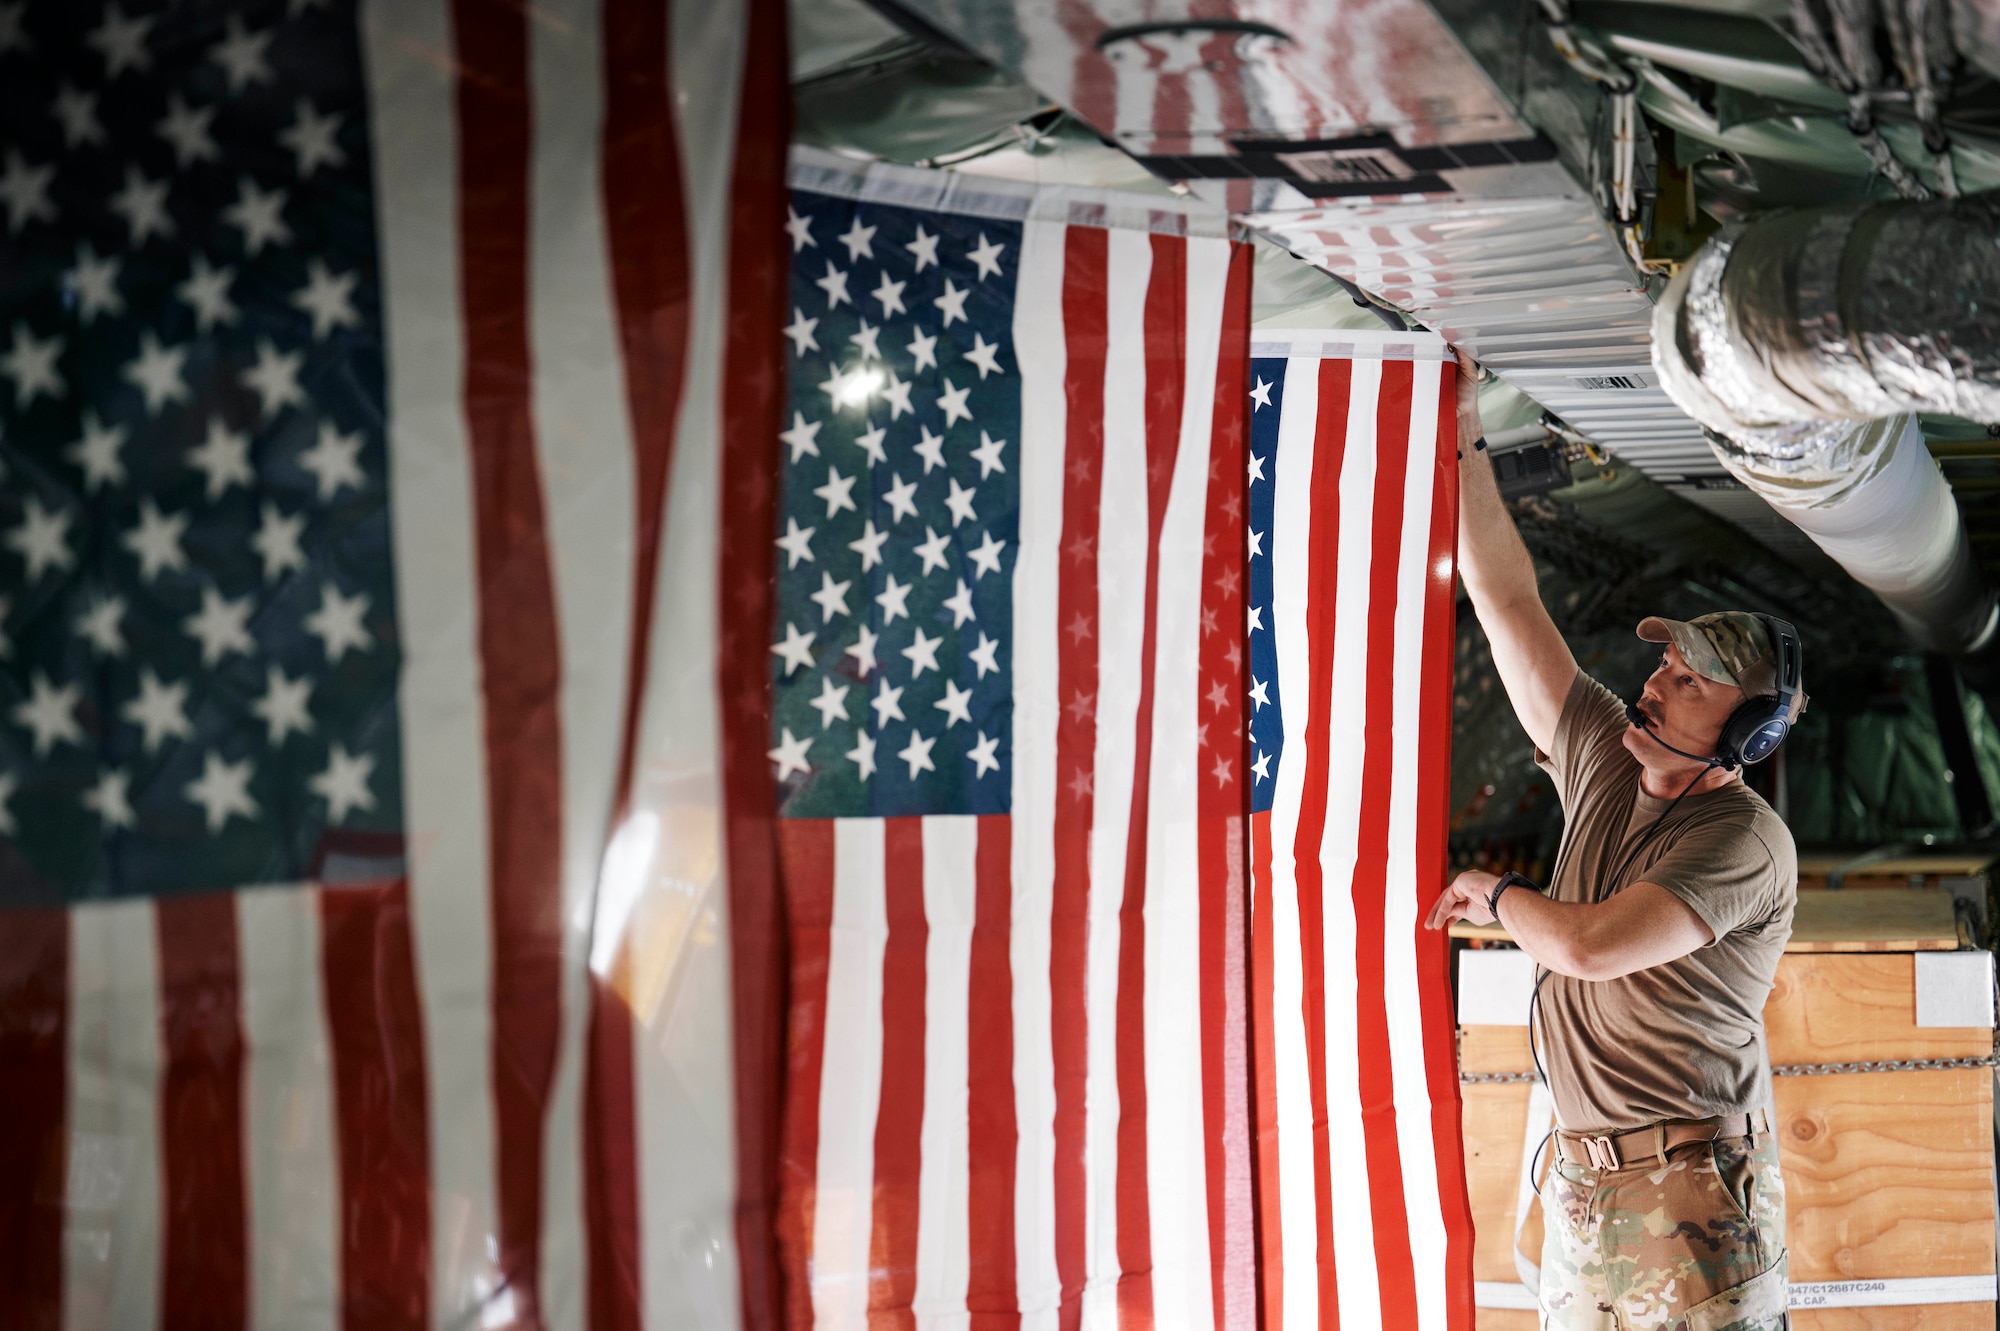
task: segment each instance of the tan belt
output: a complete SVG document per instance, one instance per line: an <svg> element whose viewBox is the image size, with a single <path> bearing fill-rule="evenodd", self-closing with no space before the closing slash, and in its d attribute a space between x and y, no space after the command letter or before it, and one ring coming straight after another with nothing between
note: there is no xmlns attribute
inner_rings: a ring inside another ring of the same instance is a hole
<svg viewBox="0 0 2000 1331"><path fill-rule="evenodd" d="M1768 1112L1761 1108L1753 1112L1695 1120L1673 1120L1618 1134L1590 1135L1559 1130L1554 1133L1559 1154L1564 1161L1610 1171L1652 1165L1655 1160L1664 1168L1670 1151L1687 1144L1752 1135L1771 1130Z"/></svg>

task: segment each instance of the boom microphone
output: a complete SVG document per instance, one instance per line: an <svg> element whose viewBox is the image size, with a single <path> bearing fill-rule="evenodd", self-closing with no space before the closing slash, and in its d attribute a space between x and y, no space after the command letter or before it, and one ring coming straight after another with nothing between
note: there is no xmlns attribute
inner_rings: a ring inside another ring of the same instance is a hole
<svg viewBox="0 0 2000 1331"><path fill-rule="evenodd" d="M1625 706L1626 717L1629 724L1639 729L1657 744L1675 754L1696 762L1701 762L1710 767L1721 766L1726 768L1733 766L1722 757L1697 755L1680 749L1663 740L1652 728L1652 724L1639 709L1636 702L1627 702Z"/></svg>

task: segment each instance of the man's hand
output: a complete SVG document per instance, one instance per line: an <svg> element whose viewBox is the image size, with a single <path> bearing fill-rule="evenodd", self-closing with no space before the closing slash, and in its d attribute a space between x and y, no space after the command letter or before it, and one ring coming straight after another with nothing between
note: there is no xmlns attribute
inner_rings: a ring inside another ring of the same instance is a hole
<svg viewBox="0 0 2000 1331"><path fill-rule="evenodd" d="M1460 873L1438 897L1427 918L1426 927L1432 930L1442 930L1458 919L1477 925L1491 923L1496 918L1488 906L1488 899L1500 876L1479 870L1467 870Z"/></svg>

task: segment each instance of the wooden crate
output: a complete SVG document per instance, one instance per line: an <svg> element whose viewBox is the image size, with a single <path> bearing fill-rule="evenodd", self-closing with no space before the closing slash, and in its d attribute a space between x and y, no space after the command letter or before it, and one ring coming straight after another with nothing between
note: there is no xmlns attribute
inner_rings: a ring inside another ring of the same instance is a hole
<svg viewBox="0 0 2000 1331"><path fill-rule="evenodd" d="M1777 1078L1775 1085L1777 1128L1786 1184L1792 1279L1803 1282L1992 1273L1995 1269L1993 1075L1978 1068ZM1985 1056L1993 1049L1990 1029L1915 1026L1914 952L1952 946L1948 897L1938 913L1937 894L1843 892L1828 897L1933 897L1928 907L1852 899L1838 911L1801 904L1799 930L1781 965L1765 1015L1774 1065ZM1514 1282L1515 1196L1530 1088L1521 1083L1463 1085L1468 1185L1476 1225L1475 1277L1482 1281ZM1922 1307L1801 1310L1793 1318L1800 1331L1929 1331L1933 1328L1996 1328L1993 1304L1959 1304ZM1460 1067L1466 1072L1528 1072L1532 1067L1523 1026L1461 1026ZM1479 1331L1532 1331L1535 1313L1481 1308ZM1543 1229L1533 1201L1521 1248L1538 1257ZM1870 929L1910 951L1858 951ZM1906 913L1920 908L1938 917L1927 921Z"/></svg>
<svg viewBox="0 0 2000 1331"><path fill-rule="evenodd" d="M1801 855L1798 860L1799 887L1803 892L1831 887L1860 888L1939 888L1953 880L1988 878L1996 864L1993 856L1981 853L1889 855L1879 852L1857 855Z"/></svg>

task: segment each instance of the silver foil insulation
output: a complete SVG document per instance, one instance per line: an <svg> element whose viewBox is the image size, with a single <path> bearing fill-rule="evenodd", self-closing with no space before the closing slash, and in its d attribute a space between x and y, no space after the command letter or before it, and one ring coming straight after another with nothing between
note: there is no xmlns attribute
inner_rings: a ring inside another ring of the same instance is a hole
<svg viewBox="0 0 2000 1331"><path fill-rule="evenodd" d="M2000 201L1983 197L1792 211L1733 225L1710 241L1671 283L1655 312L1653 356L1668 391L1691 416L1747 452L1785 458L1811 452L1827 441L1829 425L1922 410L2000 422Z"/></svg>
<svg viewBox="0 0 2000 1331"><path fill-rule="evenodd" d="M1669 395L1708 430L1714 453L1731 474L1801 529L1889 607L1923 646L1962 657L1991 645L2000 611L1972 556L1951 489L1929 455L1912 413L1926 411L2000 422L2000 202L1975 198L1792 211L1730 226L1710 241L1674 279L1654 312L1653 359Z"/></svg>

